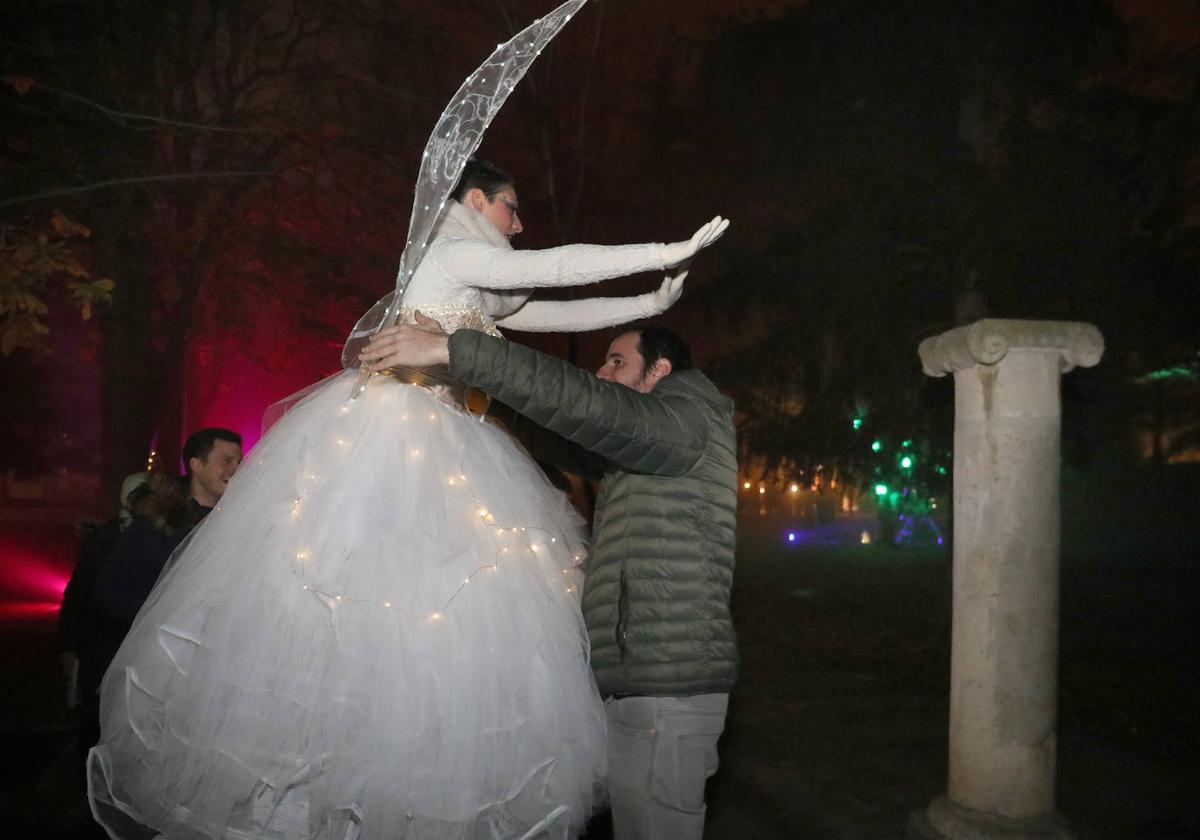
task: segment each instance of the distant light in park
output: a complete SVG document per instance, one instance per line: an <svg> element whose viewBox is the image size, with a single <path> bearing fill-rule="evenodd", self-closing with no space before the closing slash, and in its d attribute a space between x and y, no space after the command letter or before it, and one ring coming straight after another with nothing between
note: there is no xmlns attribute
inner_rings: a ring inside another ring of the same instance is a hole
<svg viewBox="0 0 1200 840"><path fill-rule="evenodd" d="M907 448L911 446L912 442L912 440L911 439L907 439L903 441L902 446L903 448Z"/></svg>
<svg viewBox="0 0 1200 840"><path fill-rule="evenodd" d="M787 541L790 543L795 543L797 538L797 534L793 531L789 531L787 535Z"/></svg>
<svg viewBox="0 0 1200 840"><path fill-rule="evenodd" d="M863 422L862 418L858 417L854 417L852 421L852 427L855 431L861 429Z"/></svg>
<svg viewBox="0 0 1200 840"><path fill-rule="evenodd" d="M877 452L881 451L882 447L882 441L876 440L872 442L871 447L872 451Z"/></svg>
<svg viewBox="0 0 1200 840"><path fill-rule="evenodd" d="M881 497L886 495L888 493L888 489L887 485L883 484L876 484L874 489L876 495Z"/></svg>
<svg viewBox="0 0 1200 840"><path fill-rule="evenodd" d="M1186 379L1193 380L1197 379L1197 372L1186 366L1175 366L1173 367L1159 369L1146 374L1135 381L1141 383L1173 379Z"/></svg>
<svg viewBox="0 0 1200 840"><path fill-rule="evenodd" d="M766 489L764 486L760 486L758 489L759 494L762 495L766 493Z"/></svg>
<svg viewBox="0 0 1200 840"><path fill-rule="evenodd" d="M792 483L789 488L790 493L795 493L799 492L799 485L796 483Z"/></svg>
<svg viewBox="0 0 1200 840"><path fill-rule="evenodd" d="M945 467L944 466L940 466L936 468L939 475L946 475L947 471Z"/></svg>
<svg viewBox="0 0 1200 840"><path fill-rule="evenodd" d="M872 543L870 532L866 530L862 530L860 538L860 544L867 545Z"/></svg>
<svg viewBox="0 0 1200 840"><path fill-rule="evenodd" d="M751 488L751 483L747 481L743 483L743 488L747 490Z"/></svg>
<svg viewBox="0 0 1200 840"><path fill-rule="evenodd" d="M913 460L910 456L906 456L900 460L900 466L905 469L911 468L913 464Z"/></svg>

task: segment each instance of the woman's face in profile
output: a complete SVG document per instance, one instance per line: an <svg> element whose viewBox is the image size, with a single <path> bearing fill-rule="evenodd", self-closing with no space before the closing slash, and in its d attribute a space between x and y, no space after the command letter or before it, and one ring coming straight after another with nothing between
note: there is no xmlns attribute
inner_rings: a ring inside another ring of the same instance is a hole
<svg viewBox="0 0 1200 840"><path fill-rule="evenodd" d="M523 227L518 214L519 205L516 191L512 185L507 185L489 198L479 189L474 205L503 235L509 238L521 232Z"/></svg>

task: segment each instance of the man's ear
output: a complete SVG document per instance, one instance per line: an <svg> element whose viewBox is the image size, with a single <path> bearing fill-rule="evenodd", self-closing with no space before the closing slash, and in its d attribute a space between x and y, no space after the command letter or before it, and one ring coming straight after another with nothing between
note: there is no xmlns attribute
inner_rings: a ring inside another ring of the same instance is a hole
<svg viewBox="0 0 1200 840"><path fill-rule="evenodd" d="M652 387L672 372L673 366L669 359L660 356L650 367L647 373L647 379Z"/></svg>
<svg viewBox="0 0 1200 840"><path fill-rule="evenodd" d="M205 464L204 459L197 457L193 457L188 460L189 476L196 473Z"/></svg>

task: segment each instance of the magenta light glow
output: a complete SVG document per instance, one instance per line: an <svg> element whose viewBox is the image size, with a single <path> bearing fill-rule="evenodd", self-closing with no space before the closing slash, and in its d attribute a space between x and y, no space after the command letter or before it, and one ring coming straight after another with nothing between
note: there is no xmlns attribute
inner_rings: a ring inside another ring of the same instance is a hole
<svg viewBox="0 0 1200 840"><path fill-rule="evenodd" d="M38 540L30 544L4 537L0 542L0 619L12 619L46 617L57 613L70 575L64 569L63 557L68 555L71 549L66 546L40 544Z"/></svg>

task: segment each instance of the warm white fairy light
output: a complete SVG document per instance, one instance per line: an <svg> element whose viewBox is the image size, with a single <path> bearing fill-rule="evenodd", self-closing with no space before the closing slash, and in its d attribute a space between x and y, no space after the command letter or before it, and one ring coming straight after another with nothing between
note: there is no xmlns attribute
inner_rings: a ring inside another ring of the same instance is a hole
<svg viewBox="0 0 1200 840"><path fill-rule="evenodd" d="M501 535L527 533L531 530L540 531L546 534L546 542L525 544L522 548L535 556L540 556L540 550L549 543L558 544L558 538L543 529L497 523L496 517L486 506L479 504L477 496L474 511L482 521ZM428 614L408 613L416 618L429 621L438 621L443 617L444 612L476 575L485 571L494 573L500 570L499 557L512 554L511 546L501 546L497 548L496 559L477 568L462 578L458 587L445 601L440 610ZM331 610L339 606L362 604L374 604L390 610L397 608L392 600L372 599L357 599L341 593L330 592L313 586L309 580L303 579L302 590L316 594ZM448 474L446 480L448 486L457 487L462 486L475 495L465 472ZM301 573L307 579L306 561L311 557L309 548L297 548L295 555ZM292 501L292 518L299 518L303 496L299 496ZM409 453L414 457L420 456L422 451L413 447ZM302 473L311 481L317 481L316 473ZM574 553L571 558L577 563L583 558L582 554ZM345 439L338 438L337 442L341 447L349 444ZM428 415L431 421L439 418L435 412ZM572 585L565 590L572 594L576 589ZM563 574L569 574L571 569L562 569ZM406 413L401 419L409 418ZM399 612L404 613L404 609L400 607Z"/></svg>

